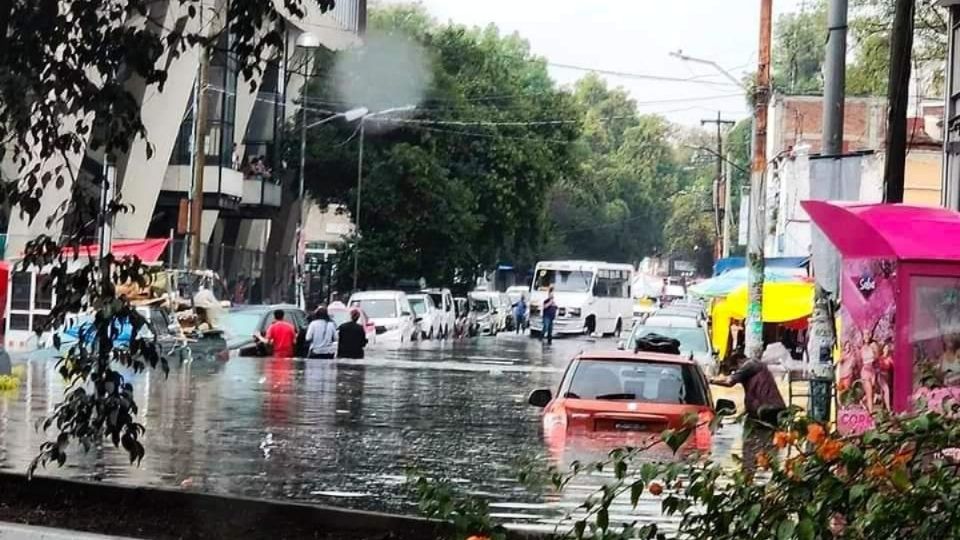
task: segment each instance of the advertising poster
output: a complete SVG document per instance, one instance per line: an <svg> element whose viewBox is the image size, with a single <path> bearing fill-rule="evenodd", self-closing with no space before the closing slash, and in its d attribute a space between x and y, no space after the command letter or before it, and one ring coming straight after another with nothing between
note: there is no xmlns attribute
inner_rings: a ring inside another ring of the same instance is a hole
<svg viewBox="0 0 960 540"><path fill-rule="evenodd" d="M897 285L896 278L897 266L895 261L882 259L848 260L843 261L841 285L840 341L841 345L837 384L841 404L837 416L840 433L859 433L873 426L873 414L880 410L889 410L892 405L894 349Z"/></svg>

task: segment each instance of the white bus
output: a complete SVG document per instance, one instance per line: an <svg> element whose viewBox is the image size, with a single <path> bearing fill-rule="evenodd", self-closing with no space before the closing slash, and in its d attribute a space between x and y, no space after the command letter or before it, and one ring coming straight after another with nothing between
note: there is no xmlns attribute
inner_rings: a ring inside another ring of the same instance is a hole
<svg viewBox="0 0 960 540"><path fill-rule="evenodd" d="M530 333L532 337L539 337L543 331L542 306L549 287L553 286L558 310L553 329L554 334L589 334L618 335L625 329L629 330L633 315L633 302L631 291L634 269L632 265L590 261L572 261L541 261L536 266L530 294Z"/></svg>

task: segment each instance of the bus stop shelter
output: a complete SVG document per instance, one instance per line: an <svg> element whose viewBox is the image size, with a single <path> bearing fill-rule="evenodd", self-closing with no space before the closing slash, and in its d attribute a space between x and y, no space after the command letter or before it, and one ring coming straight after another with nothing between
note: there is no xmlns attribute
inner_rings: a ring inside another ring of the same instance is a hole
<svg viewBox="0 0 960 540"><path fill-rule="evenodd" d="M803 201L801 205L841 255L838 388L842 392L838 423L841 430L855 430L872 425L872 415L882 408L901 412L922 402L929 407L938 406L946 396L960 397L960 231L960 214L946 209L899 205Z"/></svg>

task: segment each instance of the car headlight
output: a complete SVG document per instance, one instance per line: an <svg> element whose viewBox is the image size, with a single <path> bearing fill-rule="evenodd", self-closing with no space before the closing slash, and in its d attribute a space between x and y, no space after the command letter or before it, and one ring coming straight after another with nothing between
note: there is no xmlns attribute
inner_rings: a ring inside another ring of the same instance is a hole
<svg viewBox="0 0 960 540"><path fill-rule="evenodd" d="M582 313L582 309L580 308L568 308L567 310L567 314L571 317L580 317Z"/></svg>

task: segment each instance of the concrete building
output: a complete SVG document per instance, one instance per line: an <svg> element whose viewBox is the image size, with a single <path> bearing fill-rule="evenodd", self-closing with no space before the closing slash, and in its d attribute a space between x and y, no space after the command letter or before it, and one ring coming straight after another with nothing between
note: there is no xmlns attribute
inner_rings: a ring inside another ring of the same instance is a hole
<svg viewBox="0 0 960 540"><path fill-rule="evenodd" d="M826 171L826 167L833 166L819 156L821 146L822 96L777 96L771 101L769 116L768 157L781 156L777 175L770 174L765 190L767 218L764 253L771 257L807 256L811 253L812 233L809 218L800 206L800 201L810 199L838 198L866 202L881 202L883 195L884 147L886 136L886 103L884 98L846 98L843 149L846 154L838 180L836 171ZM913 99L914 106L908 124L909 131L905 178L905 203L940 206L943 103L938 100ZM817 178L833 178L831 186L818 184Z"/></svg>
<svg viewBox="0 0 960 540"><path fill-rule="evenodd" d="M335 51L358 44L366 22L366 0L337 0L335 9L321 14L312 2L305 2L306 17L284 20L285 44L263 54L264 73L256 79L255 91L237 72L235 61L226 53L230 33L224 32L220 45L211 53L206 101L208 132L205 139L204 193L201 241L208 246L204 254L208 267L221 267L221 274L260 273L271 227L284 223L292 212L281 212L281 206L295 203L281 185L285 177L279 151L284 126L297 111L294 101L298 99L305 79L300 73L308 54L295 46L302 33L312 33L322 46ZM199 65L199 49L195 47L176 57L162 57L159 62L166 63L168 75L163 91L131 81L129 89L142 105L141 114L150 140L137 138L127 154L112 157L107 176L115 178L122 201L136 210L116 217L114 238L137 239L175 235L183 219L182 209L192 187L191 154L194 91ZM46 220L68 197L71 186L44 192L41 214L31 224L14 214L8 224L6 257L17 257L26 241L41 232L58 235L66 228L84 227L67 219L56 222L52 230L46 227ZM103 175L105 155L88 150L64 159L79 173L77 182L88 183ZM176 0L151 2L151 19L162 21L169 28L175 27L188 9ZM203 23L213 33L223 28L217 17L224 18L228 0L206 0L203 12L214 18ZM292 252L292 242L287 242L278 255L286 259ZM201 29L198 17L188 21L194 32ZM173 248L177 259L184 243L181 239ZM273 0L279 11L285 12L282 1ZM255 258L239 257L247 252L260 254ZM147 157L148 143L152 149L152 158ZM132 18L128 24L141 23Z"/></svg>

